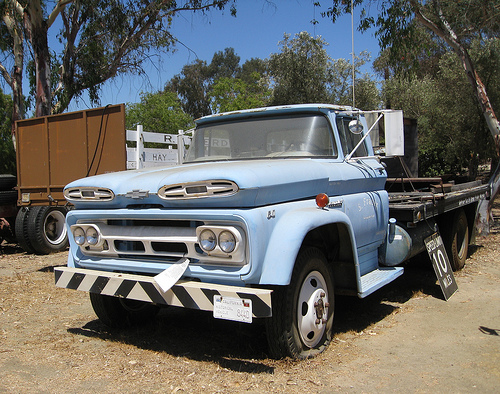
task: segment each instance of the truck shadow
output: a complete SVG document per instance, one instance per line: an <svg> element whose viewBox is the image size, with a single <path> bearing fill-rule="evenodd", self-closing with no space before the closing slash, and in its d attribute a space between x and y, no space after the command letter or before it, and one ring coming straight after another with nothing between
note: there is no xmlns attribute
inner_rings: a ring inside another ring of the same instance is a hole
<svg viewBox="0 0 500 394"><path fill-rule="evenodd" d="M71 334L130 344L139 348L167 354L177 357L185 357L193 360L214 362L230 370L251 373L273 373L275 364L269 357L264 322L257 320L250 324L214 319L210 312L199 311L170 307L161 310L156 320L149 325L118 330L110 330L98 320L91 321L81 327L67 329ZM413 261L406 267L405 274L394 282L364 299L354 297L336 296L335 335L351 332L361 332L390 315L415 295L426 295L444 299L429 260L421 259Z"/></svg>

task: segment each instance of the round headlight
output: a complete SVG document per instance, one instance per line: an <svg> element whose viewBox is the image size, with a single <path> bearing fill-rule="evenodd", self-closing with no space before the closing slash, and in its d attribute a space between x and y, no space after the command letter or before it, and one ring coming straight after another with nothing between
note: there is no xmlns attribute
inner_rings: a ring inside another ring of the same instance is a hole
<svg viewBox="0 0 500 394"><path fill-rule="evenodd" d="M200 233L199 238L199 242L202 249L206 251L211 251L215 249L216 245L216 237L213 231L206 229Z"/></svg>
<svg viewBox="0 0 500 394"><path fill-rule="evenodd" d="M85 236L86 234L86 239L88 244L92 245L96 245L98 243L99 239L99 234L95 228L93 227L89 227L86 231Z"/></svg>
<svg viewBox="0 0 500 394"><path fill-rule="evenodd" d="M226 253L230 253L233 252L236 246L236 239L234 235L234 234L229 231L222 231L219 235L219 246L222 251Z"/></svg>
<svg viewBox="0 0 500 394"><path fill-rule="evenodd" d="M76 244L80 246L84 244L85 242L86 237L85 236L85 231L80 227L76 227L73 232L73 236L76 243Z"/></svg>

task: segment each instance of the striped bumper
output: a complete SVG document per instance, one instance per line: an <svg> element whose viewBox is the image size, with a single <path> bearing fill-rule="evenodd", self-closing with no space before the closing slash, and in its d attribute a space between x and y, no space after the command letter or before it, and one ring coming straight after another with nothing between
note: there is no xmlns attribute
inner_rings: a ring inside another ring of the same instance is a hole
<svg viewBox="0 0 500 394"><path fill-rule="evenodd" d="M180 280L167 292L163 292L152 277L146 276L64 267L54 268L56 286L59 287L136 300L200 310L213 311L214 296L232 297L252 300L252 310L254 318L271 316L271 290L212 284L200 282Z"/></svg>

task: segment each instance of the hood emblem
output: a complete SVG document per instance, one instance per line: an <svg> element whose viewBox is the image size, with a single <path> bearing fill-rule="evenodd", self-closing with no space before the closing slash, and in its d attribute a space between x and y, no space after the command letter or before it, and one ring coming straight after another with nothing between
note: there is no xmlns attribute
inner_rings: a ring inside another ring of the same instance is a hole
<svg viewBox="0 0 500 394"><path fill-rule="evenodd" d="M126 193L125 196L126 198L139 199L143 199L149 197L149 191L145 190L142 190L136 189Z"/></svg>

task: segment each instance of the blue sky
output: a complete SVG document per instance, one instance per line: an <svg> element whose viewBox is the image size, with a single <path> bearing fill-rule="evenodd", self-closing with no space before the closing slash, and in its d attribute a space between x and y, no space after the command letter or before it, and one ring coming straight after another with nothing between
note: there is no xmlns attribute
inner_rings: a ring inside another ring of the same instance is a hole
<svg viewBox="0 0 500 394"><path fill-rule="evenodd" d="M176 17L172 25L172 34L181 41L176 47L176 51L162 56L146 64L147 78L130 75L119 77L106 83L102 90L101 105L114 104L140 101L140 91L153 92L163 89L164 85L175 75L179 73L184 65L192 62L198 58L210 62L214 53L231 46L241 58L241 65L245 60L255 57L265 59L271 54L279 51L278 43L283 39L284 32L293 35L302 31L307 31L312 35L320 35L330 45L326 48L330 57L334 59L351 57L351 18L348 14L334 24L330 21L321 17L319 8L313 6L313 0L272 0L274 6L263 0L246 0L237 2L237 17L232 17L229 11L212 11L205 15L189 13L185 13ZM371 52L372 60L377 57L379 50L377 40L371 32L361 34L355 30L354 45L355 54L365 50ZM87 108L91 105L86 98L71 105L70 110L77 110ZM320 22L314 26L311 21L315 18ZM355 27L359 19L359 15L355 15ZM365 72L372 71L368 67Z"/></svg>

